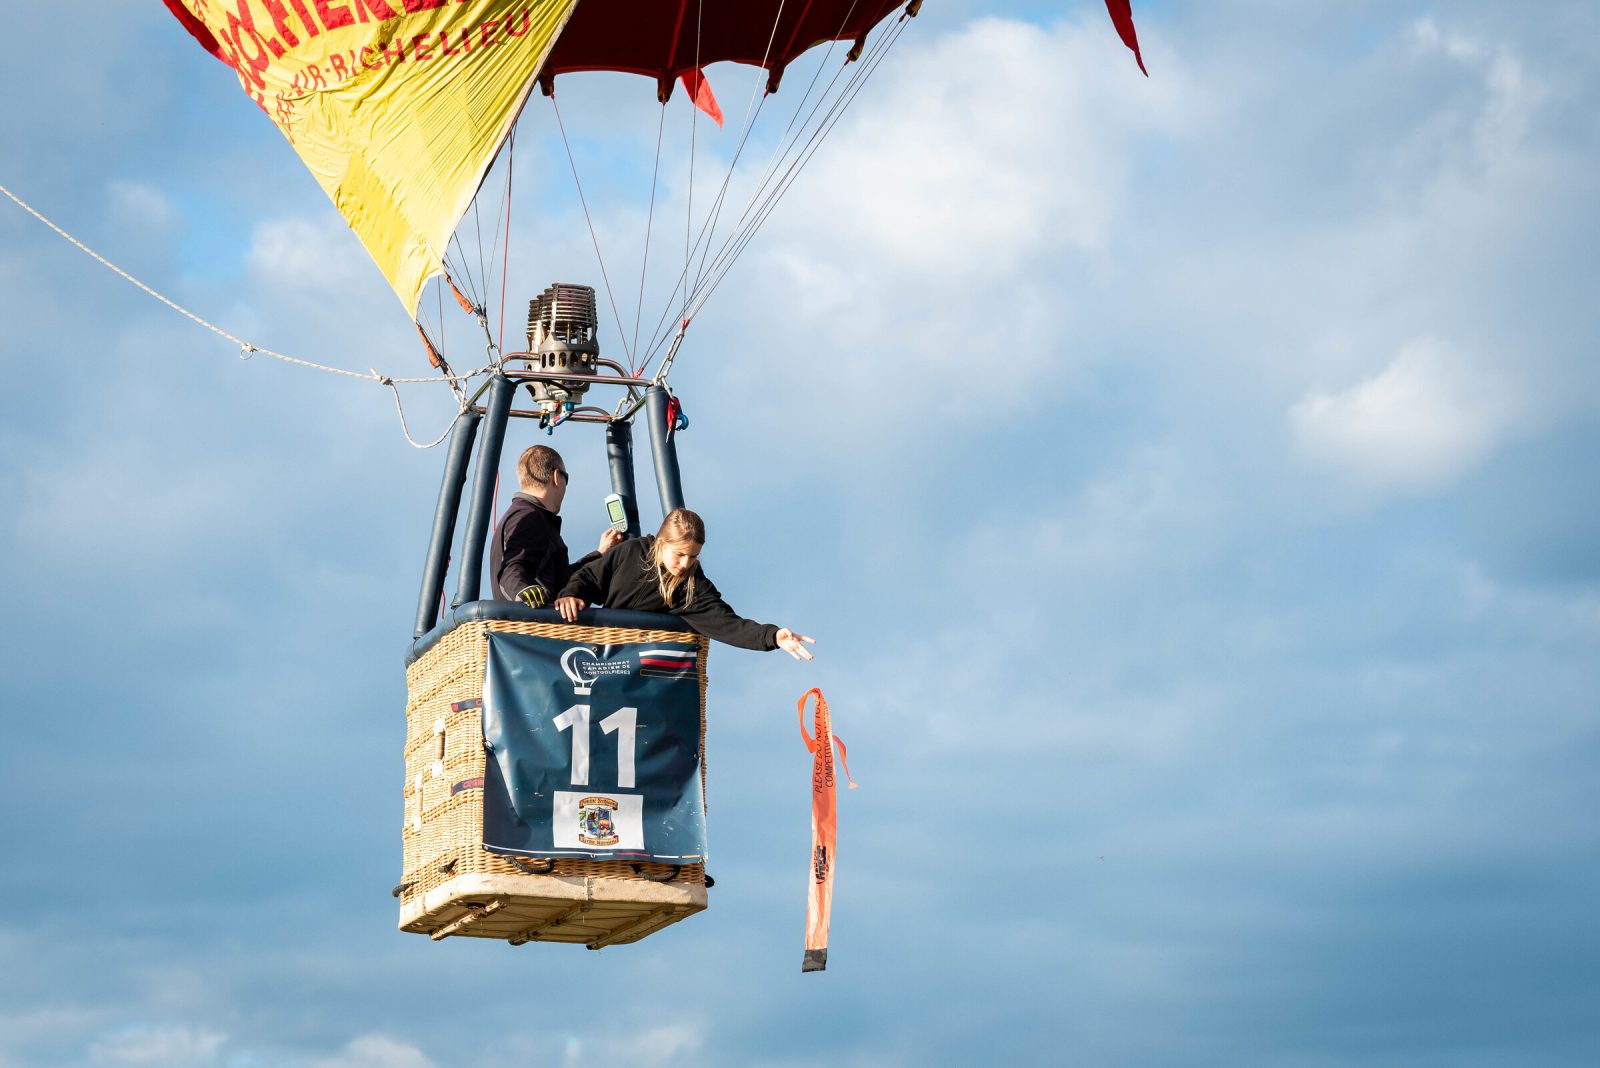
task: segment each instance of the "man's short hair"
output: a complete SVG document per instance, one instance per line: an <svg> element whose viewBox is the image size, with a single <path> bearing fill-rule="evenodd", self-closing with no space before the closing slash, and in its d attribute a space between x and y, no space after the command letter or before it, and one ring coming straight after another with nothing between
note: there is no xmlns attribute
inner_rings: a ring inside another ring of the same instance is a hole
<svg viewBox="0 0 1600 1068"><path fill-rule="evenodd" d="M560 454L554 449L544 445L534 445L524 450L519 459L517 467L519 483L525 488L532 486L544 487L549 485L553 472L564 467Z"/></svg>

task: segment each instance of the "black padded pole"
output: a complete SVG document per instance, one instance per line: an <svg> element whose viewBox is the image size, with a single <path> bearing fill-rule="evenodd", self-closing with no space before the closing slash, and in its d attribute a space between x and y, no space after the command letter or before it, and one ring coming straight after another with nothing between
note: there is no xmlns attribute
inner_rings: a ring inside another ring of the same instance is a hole
<svg viewBox="0 0 1600 1068"><path fill-rule="evenodd" d="M630 538L639 537L641 533L633 461L633 444L631 420L612 420L606 427L606 448L612 491L621 497L627 523L626 536Z"/></svg>
<svg viewBox="0 0 1600 1068"><path fill-rule="evenodd" d="M481 417L477 411L466 411L457 421L451 433L430 541L425 562L414 636L420 638L433 628L439 614L440 600L447 574L450 548L460 508L461 497L472 447Z"/></svg>
<svg viewBox="0 0 1600 1068"><path fill-rule="evenodd" d="M457 590L451 606L456 606L479 599L485 542L491 523L495 484L508 418L516 387L515 381L498 373L491 381L486 404L486 416L474 473L472 494L467 511L467 524L462 543L462 559Z"/></svg>
<svg viewBox="0 0 1600 1068"><path fill-rule="evenodd" d="M684 506L675 437L669 434L668 413L669 395L662 386L651 386L645 392L645 411L652 448L657 484L664 516L673 510Z"/></svg>

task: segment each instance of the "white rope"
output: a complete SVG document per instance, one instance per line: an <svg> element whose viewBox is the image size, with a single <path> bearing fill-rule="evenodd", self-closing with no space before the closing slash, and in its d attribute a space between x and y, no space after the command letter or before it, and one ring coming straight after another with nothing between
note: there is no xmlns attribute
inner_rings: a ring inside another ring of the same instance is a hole
<svg viewBox="0 0 1600 1068"><path fill-rule="evenodd" d="M442 443L450 434L463 414L468 410L468 406L463 402L455 415L438 438L427 444L418 443L410 433L403 408L400 393L393 379L379 375L374 368L372 372L380 383L388 387L392 391L397 412L404 436L413 447L423 450L430 449Z"/></svg>
<svg viewBox="0 0 1600 1068"><path fill-rule="evenodd" d="M426 377L387 378L374 372L366 374L319 364L260 347L241 339L184 308L144 283L81 242L24 201L4 185L0 185L0 192L63 238L100 263L159 301L202 327L239 346L241 359L248 359L258 353L295 365L332 374L372 381L391 386L395 383L443 383L466 382L490 369L485 368L462 375Z"/></svg>

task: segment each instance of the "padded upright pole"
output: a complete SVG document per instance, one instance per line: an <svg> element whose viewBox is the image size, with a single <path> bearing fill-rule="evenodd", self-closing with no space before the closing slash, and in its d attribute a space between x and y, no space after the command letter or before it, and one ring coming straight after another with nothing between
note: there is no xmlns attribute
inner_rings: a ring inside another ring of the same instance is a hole
<svg viewBox="0 0 1600 1068"><path fill-rule="evenodd" d="M451 432L431 536L424 567L414 637L420 638L433 628L439 614L441 597L448 569L449 553L458 516L471 450L481 418L480 413L470 410L461 414Z"/></svg>
<svg viewBox="0 0 1600 1068"><path fill-rule="evenodd" d="M646 415L652 448L657 484L664 516L673 510L684 506L682 487L676 450L676 441L668 421L669 395L662 386L651 386L645 391Z"/></svg>
<svg viewBox="0 0 1600 1068"><path fill-rule="evenodd" d="M451 606L478 600L480 596L482 566L486 538L491 525L495 485L506 428L516 386L509 377L499 373L491 380L486 405L486 416L475 467L472 494L467 512L467 523L462 544L462 560L457 591Z"/></svg>
<svg viewBox="0 0 1600 1068"><path fill-rule="evenodd" d="M630 420L612 420L606 426L606 447L612 492L621 497L627 524L626 536L630 538L639 537L641 533L633 461L632 425Z"/></svg>

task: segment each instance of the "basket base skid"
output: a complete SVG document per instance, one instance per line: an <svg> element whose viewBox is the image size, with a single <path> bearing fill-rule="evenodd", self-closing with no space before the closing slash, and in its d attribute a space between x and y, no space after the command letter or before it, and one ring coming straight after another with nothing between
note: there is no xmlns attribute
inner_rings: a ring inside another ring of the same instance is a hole
<svg viewBox="0 0 1600 1068"><path fill-rule="evenodd" d="M584 944L592 949L633 942L707 907L706 889L702 883L655 883L645 880L574 876L510 874L463 874L401 905L400 930L429 935L436 940L452 936L504 939L514 944L537 941Z"/></svg>

